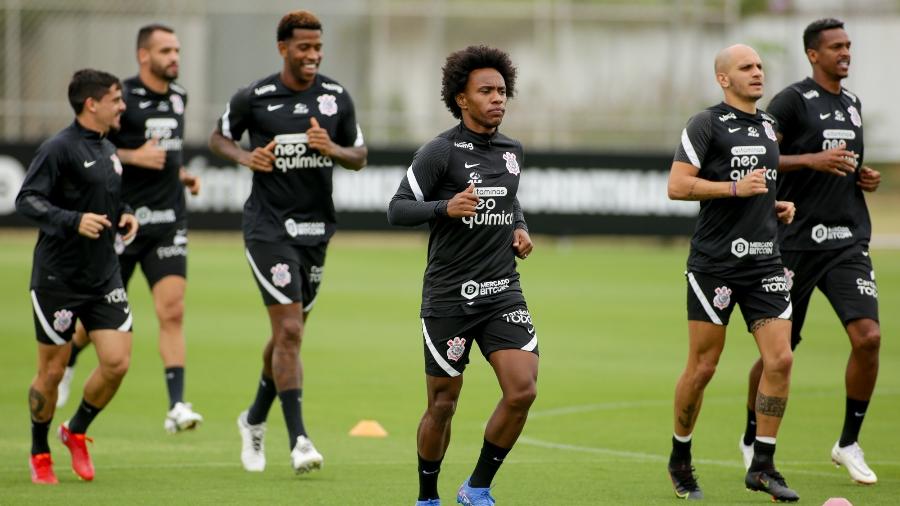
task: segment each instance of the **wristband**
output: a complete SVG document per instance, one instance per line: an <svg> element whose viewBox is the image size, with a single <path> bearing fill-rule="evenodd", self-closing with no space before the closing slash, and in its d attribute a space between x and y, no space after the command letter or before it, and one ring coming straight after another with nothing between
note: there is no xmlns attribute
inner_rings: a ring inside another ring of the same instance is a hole
<svg viewBox="0 0 900 506"><path fill-rule="evenodd" d="M732 197L737 197L736 182L734 181L731 182L730 193Z"/></svg>

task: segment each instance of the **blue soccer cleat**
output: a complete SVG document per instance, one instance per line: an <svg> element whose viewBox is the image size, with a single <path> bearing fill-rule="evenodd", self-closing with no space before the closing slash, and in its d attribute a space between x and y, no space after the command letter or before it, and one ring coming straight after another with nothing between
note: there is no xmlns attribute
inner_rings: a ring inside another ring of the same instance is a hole
<svg viewBox="0 0 900 506"><path fill-rule="evenodd" d="M418 500L415 504L415 506L441 506L441 504L440 499L430 499L428 500Z"/></svg>
<svg viewBox="0 0 900 506"><path fill-rule="evenodd" d="M490 488L474 488L469 485L469 478L459 487L457 498L457 503L466 506L491 506L495 505L495 500L490 494Z"/></svg>

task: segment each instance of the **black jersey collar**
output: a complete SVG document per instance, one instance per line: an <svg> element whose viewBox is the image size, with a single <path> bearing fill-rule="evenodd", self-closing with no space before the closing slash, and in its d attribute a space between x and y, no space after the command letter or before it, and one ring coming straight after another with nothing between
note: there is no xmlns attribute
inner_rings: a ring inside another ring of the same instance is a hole
<svg viewBox="0 0 900 506"><path fill-rule="evenodd" d="M734 107L728 104L723 101L718 106L728 111L733 113L739 117L742 117L748 119L753 119L755 120L761 118L761 110L758 106L755 114L750 114Z"/></svg>
<svg viewBox="0 0 900 506"><path fill-rule="evenodd" d="M106 137L106 134L101 134L101 133L87 128L80 124L76 118L73 122L73 126L82 138L93 141L98 141Z"/></svg>
<svg viewBox="0 0 900 506"><path fill-rule="evenodd" d="M490 146L496 139L499 134L499 129L495 129L493 133L487 134L478 133L471 130L465 126L464 122L460 121L457 130L461 139L472 142L477 145L484 146Z"/></svg>
<svg viewBox="0 0 900 506"><path fill-rule="evenodd" d="M821 92L827 95L835 97L840 97L844 90L843 85L838 93L833 93L823 87L816 81L812 77L808 77L804 79L804 84L808 85Z"/></svg>

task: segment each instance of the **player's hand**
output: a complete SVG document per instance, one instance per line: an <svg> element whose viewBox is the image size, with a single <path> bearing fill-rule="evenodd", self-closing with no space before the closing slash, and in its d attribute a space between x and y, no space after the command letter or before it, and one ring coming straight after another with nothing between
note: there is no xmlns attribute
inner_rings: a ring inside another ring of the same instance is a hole
<svg viewBox="0 0 900 506"><path fill-rule="evenodd" d="M843 148L834 148L815 153L810 155L809 167L815 170L843 177L856 170L858 155L852 151L847 150Z"/></svg>
<svg viewBox="0 0 900 506"><path fill-rule="evenodd" d="M792 223L796 210L793 202L787 201L775 201L775 209L777 218L781 223L788 224Z"/></svg>
<svg viewBox="0 0 900 506"><path fill-rule="evenodd" d="M78 227L78 233L83 236L92 239L98 239L104 228L108 228L112 226L106 215L100 215L93 213L86 212L81 215Z"/></svg>
<svg viewBox="0 0 900 506"><path fill-rule="evenodd" d="M526 259L533 249L533 243L528 232L523 229L518 228L514 230L514 239L512 245L516 253L516 256L522 259Z"/></svg>
<svg viewBox="0 0 900 506"><path fill-rule="evenodd" d="M753 170L740 180L736 182L736 196L741 197L750 197L767 193L768 191L765 178L766 168L764 167Z"/></svg>
<svg viewBox="0 0 900 506"><path fill-rule="evenodd" d="M327 131L321 127L315 117L310 117L311 127L307 130L308 144L309 148L315 149L325 156L332 156L336 150L337 146L331 140Z"/></svg>
<svg viewBox="0 0 900 506"><path fill-rule="evenodd" d="M470 183L469 187L462 192L458 193L448 201L447 210L448 216L452 218L471 217L476 215L476 207L480 199L474 192L474 184Z"/></svg>
<svg viewBox="0 0 900 506"><path fill-rule="evenodd" d="M190 173L182 167L179 176L181 181L184 185L190 192L194 196L198 195L200 191L201 183L200 177Z"/></svg>
<svg viewBox="0 0 900 506"><path fill-rule="evenodd" d="M872 192L876 191L880 183L881 177L881 173L867 166L863 166L859 172L859 179L856 184L863 190L868 192Z"/></svg>
<svg viewBox="0 0 900 506"><path fill-rule="evenodd" d="M132 214L126 213L121 215L118 226L120 230L125 228L126 232L122 237L124 243L127 244L134 239L139 227L138 219Z"/></svg>
<svg viewBox="0 0 900 506"><path fill-rule="evenodd" d="M239 163L255 171L264 172L272 172L274 163L276 159L274 152L276 143L273 139L264 147L257 147L251 152L245 152Z"/></svg>
<svg viewBox="0 0 900 506"><path fill-rule="evenodd" d="M160 170L164 168L166 160L166 151L159 146L158 139L154 137L148 140L141 146L131 152L130 163L147 169Z"/></svg>

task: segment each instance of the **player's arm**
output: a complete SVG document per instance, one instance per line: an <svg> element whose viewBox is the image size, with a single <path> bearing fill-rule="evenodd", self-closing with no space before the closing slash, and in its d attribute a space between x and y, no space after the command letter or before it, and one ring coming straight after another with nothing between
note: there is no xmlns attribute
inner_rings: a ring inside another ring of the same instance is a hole
<svg viewBox="0 0 900 506"><path fill-rule="evenodd" d="M156 138L151 138L138 148L134 149L117 148L117 155L123 164L130 165L152 170L163 170L166 160L166 151L160 147Z"/></svg>
<svg viewBox="0 0 900 506"><path fill-rule="evenodd" d="M274 154L275 140L270 141L265 147L258 147L250 151L245 150L238 145L236 141L225 136L218 129L213 131L208 142L208 146L212 152L218 156L249 168L254 171L267 172L271 172L276 158Z"/></svg>
<svg viewBox="0 0 900 506"><path fill-rule="evenodd" d="M50 201L49 197L60 174L62 155L50 146L44 144L38 151L27 172L21 188L16 198L15 203L16 210L22 215L38 223L42 231L48 234L58 236L65 236L74 231L80 231L79 225L83 218L82 213L56 206ZM93 213L83 213L88 216Z"/></svg>
<svg viewBox="0 0 900 506"><path fill-rule="evenodd" d="M519 258L524 259L532 252L534 246L529 234L527 225L520 205L516 196L513 203L514 237L512 246Z"/></svg>
<svg viewBox="0 0 900 506"><path fill-rule="evenodd" d="M699 168L684 162L674 161L671 168L668 184L668 197L673 200L699 201L719 198L742 197L750 197L768 192L765 177L766 168L756 168L739 181L710 181L698 176Z"/></svg>
<svg viewBox="0 0 900 506"><path fill-rule="evenodd" d="M788 224L792 223L796 210L794 203L789 201L775 201L775 209L777 218L781 223Z"/></svg>
<svg viewBox="0 0 900 506"><path fill-rule="evenodd" d="M179 179L194 197L199 194L201 186L201 181L200 177L187 171L182 165L179 170Z"/></svg>
<svg viewBox="0 0 900 506"><path fill-rule="evenodd" d="M390 224L398 226L416 226L442 216L461 217L463 210L460 204L462 200L473 201L470 217L475 214L474 207L477 203L473 185L468 188L468 196L457 196L449 200L428 200L445 169L450 149L450 143L443 139L435 139L421 148L416 154L412 163L408 169L395 194L390 201L388 211L388 220ZM451 202L455 203L452 208L454 216L449 213Z"/></svg>
<svg viewBox="0 0 900 506"><path fill-rule="evenodd" d="M346 168L352 170L360 170L366 165L368 149L362 142L361 134L357 135L358 142L354 142L352 146L343 146L333 141L330 137L327 130L321 127L315 117L310 117L311 127L307 130L308 142L309 147L317 150L322 154L330 157ZM355 124L353 129L358 130Z"/></svg>
<svg viewBox="0 0 900 506"><path fill-rule="evenodd" d="M860 170L857 184L863 191L872 192L876 191L881 182L881 173L867 166L863 166Z"/></svg>

